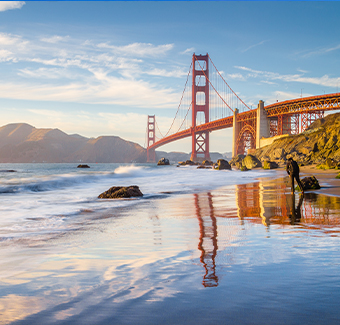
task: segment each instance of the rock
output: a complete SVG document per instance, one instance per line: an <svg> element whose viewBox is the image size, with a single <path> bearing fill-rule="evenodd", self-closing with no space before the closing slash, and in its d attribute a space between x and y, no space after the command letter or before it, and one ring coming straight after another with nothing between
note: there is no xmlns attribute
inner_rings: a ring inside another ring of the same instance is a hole
<svg viewBox="0 0 340 325"><path fill-rule="evenodd" d="M157 165L170 165L170 163L168 159L163 157L164 158L162 158L158 161Z"/></svg>
<svg viewBox="0 0 340 325"><path fill-rule="evenodd" d="M302 179L301 178L301 182L303 186L304 190L316 189L320 189L320 186L318 180L314 177L316 176L312 176L310 177L306 177ZM297 190L300 190L299 186L297 186Z"/></svg>
<svg viewBox="0 0 340 325"><path fill-rule="evenodd" d="M204 160L202 163L203 166L212 166L214 163L213 162L208 160Z"/></svg>
<svg viewBox="0 0 340 325"><path fill-rule="evenodd" d="M208 166L201 165L197 166L197 169L212 169L212 166Z"/></svg>
<svg viewBox="0 0 340 325"><path fill-rule="evenodd" d="M277 149L276 149L273 151L272 158L277 159L281 159L285 157L285 150L283 148L279 148Z"/></svg>
<svg viewBox="0 0 340 325"><path fill-rule="evenodd" d="M245 166L241 166L240 170L243 171L248 171L249 169Z"/></svg>
<svg viewBox="0 0 340 325"><path fill-rule="evenodd" d="M236 165L237 169L241 170L243 166L242 167L242 162L235 162L235 167Z"/></svg>
<svg viewBox="0 0 340 325"><path fill-rule="evenodd" d="M234 156L229 163L230 163L231 166L237 166L236 163L241 162L242 164L242 162L245 157L245 155L240 154L235 156Z"/></svg>
<svg viewBox="0 0 340 325"><path fill-rule="evenodd" d="M268 161L264 161L263 164L263 169L274 169L279 167L279 166L276 162Z"/></svg>
<svg viewBox="0 0 340 325"><path fill-rule="evenodd" d="M90 166L82 164L81 164L76 167L78 168L90 168Z"/></svg>
<svg viewBox="0 0 340 325"><path fill-rule="evenodd" d="M243 166L247 167L247 169L252 169L258 167L262 167L262 164L259 159L252 155L248 154L243 160L242 165Z"/></svg>
<svg viewBox="0 0 340 325"><path fill-rule="evenodd" d="M337 161L330 158L327 158L324 162L318 165L317 166L318 169L336 169L340 167L339 161L338 163Z"/></svg>
<svg viewBox="0 0 340 325"><path fill-rule="evenodd" d="M199 165L199 164L191 160L186 160L186 165Z"/></svg>
<svg viewBox="0 0 340 325"><path fill-rule="evenodd" d="M227 160L222 159L218 159L217 162L217 166L214 168L217 170L231 170L231 166L228 162Z"/></svg>
<svg viewBox="0 0 340 325"><path fill-rule="evenodd" d="M104 192L99 195L98 198L106 198L111 199L122 198L126 198L143 196L143 195L138 186L134 186L124 187L115 186Z"/></svg>

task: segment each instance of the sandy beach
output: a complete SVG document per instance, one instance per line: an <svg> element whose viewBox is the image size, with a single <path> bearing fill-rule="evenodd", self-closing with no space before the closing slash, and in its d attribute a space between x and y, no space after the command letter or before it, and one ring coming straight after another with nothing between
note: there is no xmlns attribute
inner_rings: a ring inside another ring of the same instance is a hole
<svg viewBox="0 0 340 325"><path fill-rule="evenodd" d="M339 282L340 195L338 189L337 171L318 170L312 167L301 167L301 177L315 175L323 189L292 195L284 169L265 172L259 179L252 178L237 185L228 185L201 191L173 193L135 201L132 205L96 210L86 209L68 219L64 217L67 227L61 232L9 238L0 240L0 255L2 262L0 268L0 324L219 324L339 324L340 318L337 302L340 297ZM193 170L196 175L210 175L209 171ZM230 175L253 175L248 172L236 172ZM174 169L175 173L192 171ZM41 221L29 219L30 225ZM144 178L133 178L138 183Z"/></svg>

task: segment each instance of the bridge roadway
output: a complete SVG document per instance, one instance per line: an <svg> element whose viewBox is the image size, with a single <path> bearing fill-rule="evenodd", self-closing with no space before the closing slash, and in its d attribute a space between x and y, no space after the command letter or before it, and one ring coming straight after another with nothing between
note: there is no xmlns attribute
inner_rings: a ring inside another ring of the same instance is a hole
<svg viewBox="0 0 340 325"><path fill-rule="evenodd" d="M334 94L328 94L301 98L279 102L265 106L264 108L267 114L267 118L272 118L281 115L310 113L319 111L323 111L340 109L340 93L336 93ZM209 131L209 132L231 127L233 127L233 116L227 117L196 126L195 128L189 128L163 138L148 147L148 150L157 148L168 143L188 137L189 137L196 133L200 132ZM247 111L237 114L237 120L238 122L256 119L257 109Z"/></svg>

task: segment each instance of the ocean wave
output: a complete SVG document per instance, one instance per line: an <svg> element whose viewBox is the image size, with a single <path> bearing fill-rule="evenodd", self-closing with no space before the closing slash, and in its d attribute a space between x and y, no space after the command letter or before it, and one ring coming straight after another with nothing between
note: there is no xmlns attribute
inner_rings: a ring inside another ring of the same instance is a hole
<svg viewBox="0 0 340 325"><path fill-rule="evenodd" d="M104 173L80 174L67 174L55 176L45 176L33 178L15 179L11 179L4 182L0 185L0 193L3 194L9 193L28 192L41 192L54 190L81 185L85 183L91 183L99 181L104 178L111 178L115 177L114 173L110 172L106 172Z"/></svg>

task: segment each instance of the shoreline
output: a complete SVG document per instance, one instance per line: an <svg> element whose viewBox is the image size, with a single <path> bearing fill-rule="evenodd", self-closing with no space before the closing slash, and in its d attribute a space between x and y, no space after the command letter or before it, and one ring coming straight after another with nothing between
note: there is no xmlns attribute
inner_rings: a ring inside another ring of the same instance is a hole
<svg viewBox="0 0 340 325"><path fill-rule="evenodd" d="M340 170L331 169L325 170L316 168L316 165L310 165L308 166L304 166L300 167L300 179L306 177L315 176L319 182L321 189L317 190L309 190L305 192L313 192L321 194L340 197L340 179L334 178L339 174ZM285 167L278 168L285 171Z"/></svg>

